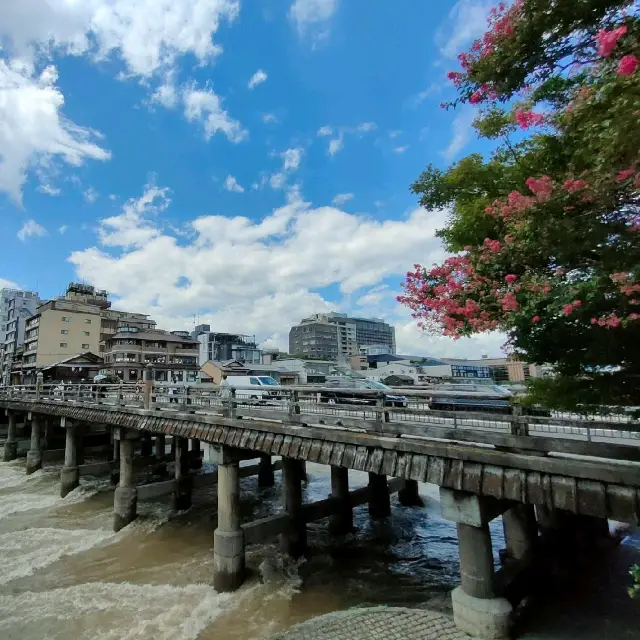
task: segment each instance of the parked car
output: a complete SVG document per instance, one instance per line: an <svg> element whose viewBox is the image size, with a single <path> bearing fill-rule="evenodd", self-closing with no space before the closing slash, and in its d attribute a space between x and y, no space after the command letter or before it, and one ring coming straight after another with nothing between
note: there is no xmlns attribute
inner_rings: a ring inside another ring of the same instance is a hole
<svg viewBox="0 0 640 640"><path fill-rule="evenodd" d="M277 398L281 395L278 389L273 389L273 387L279 387L279 383L273 378L269 376L229 376L221 383L221 387L251 387L249 388L237 389L236 394L236 398L242 399L263 400L271 398Z"/></svg>
<svg viewBox="0 0 640 640"><path fill-rule="evenodd" d="M384 405L405 408L409 405L407 397L397 394L390 388L382 383L366 379L347 376L337 376L328 379L323 385L324 389L320 392L320 402L332 404L338 403L370 406L376 404L377 398L371 395L358 394L357 390L370 391L380 391L384 393Z"/></svg>

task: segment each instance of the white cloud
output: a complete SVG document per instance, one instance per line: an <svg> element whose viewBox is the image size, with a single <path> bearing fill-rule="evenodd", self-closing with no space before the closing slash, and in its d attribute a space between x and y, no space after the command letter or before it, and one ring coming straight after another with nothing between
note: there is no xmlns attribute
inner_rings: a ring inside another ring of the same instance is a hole
<svg viewBox="0 0 640 640"><path fill-rule="evenodd" d="M245 189L240 185L235 177L231 175L228 175L225 181L224 187L228 192L243 193Z"/></svg>
<svg viewBox="0 0 640 640"><path fill-rule="evenodd" d="M64 235L68 229L68 226L66 225L61 225L58 229L59 234Z"/></svg>
<svg viewBox="0 0 640 640"><path fill-rule="evenodd" d="M365 133L373 131L377 128L377 125L373 122L364 122L360 124L356 127L356 131L361 133Z"/></svg>
<svg viewBox="0 0 640 640"><path fill-rule="evenodd" d="M19 285L12 281L2 278L0 278L0 290L4 288L16 289L20 289Z"/></svg>
<svg viewBox="0 0 640 640"><path fill-rule="evenodd" d="M175 108L179 104L180 97L172 78L168 77L164 82L156 87L150 98L150 102L159 104L169 109Z"/></svg>
<svg viewBox="0 0 640 640"><path fill-rule="evenodd" d="M248 89L252 89L266 81L268 77L267 73L260 69L252 76L248 84Z"/></svg>
<svg viewBox="0 0 640 640"><path fill-rule="evenodd" d="M135 76L148 77L172 67L180 56L191 54L201 63L207 62L221 52L221 47L213 39L223 20L232 21L239 15L240 0L23 0L19 2L0 2L0 34L8 43L9 55L29 61L55 53L77 55L85 53L101 60L113 55L122 61L128 73Z"/></svg>
<svg viewBox="0 0 640 640"><path fill-rule="evenodd" d="M465 109L456 116L452 123L452 137L449 144L446 149L442 152L444 157L448 160L453 160L469 142L472 136L473 130L472 124L476 114L470 109Z"/></svg>
<svg viewBox="0 0 640 640"><path fill-rule="evenodd" d="M155 213L167 206L166 189L148 187L141 199L128 201L120 215L102 221L98 236L102 244L72 254L70 260L76 267L78 278L107 289L119 298L118 307L151 313L162 326L189 327L192 314L200 310L200 318L215 325L217 329L256 333L261 340L277 335L286 335L291 324L307 314L340 307L320 295L319 290L336 284L346 297L374 287L390 275L400 281L408 268L418 261L430 264L445 256L435 232L444 222L446 213L430 213L418 208L400 220L376 220L344 212L335 207L315 207L304 201L296 190L289 191L287 203L262 218L237 216L207 215L193 219L190 224L192 235L186 241L155 218Z"/></svg>
<svg viewBox="0 0 640 640"><path fill-rule="evenodd" d="M47 235L47 230L34 220L31 219L26 221L18 232L17 235L20 241L25 242L27 238L32 237L41 237Z"/></svg>
<svg viewBox="0 0 640 640"><path fill-rule="evenodd" d="M443 58L453 59L460 53L474 40L484 34L487 29L486 21L490 8L494 4L493 0L458 0L449 12L446 20L438 29L436 33L436 43Z"/></svg>
<svg viewBox="0 0 640 640"><path fill-rule="evenodd" d="M37 190L42 193L46 195L53 196L57 196L61 194L61 190L49 183L44 182L38 185Z"/></svg>
<svg viewBox="0 0 640 640"><path fill-rule="evenodd" d="M204 128L205 138L208 142L214 134L219 132L224 134L231 143L238 143L245 139L248 134L237 120L232 119L222 105L222 99L210 88L198 89L193 85L184 89L183 97L185 108L185 116L189 122L201 122Z"/></svg>
<svg viewBox="0 0 640 640"><path fill-rule="evenodd" d="M409 146L410 145L403 145L405 146L400 146L396 147L393 149L394 153L398 154L402 154L406 152L408 150Z"/></svg>
<svg viewBox="0 0 640 640"><path fill-rule="evenodd" d="M341 206L345 204L354 198L354 193L341 193L343 194L338 194L333 198L332 203L336 206Z"/></svg>
<svg viewBox="0 0 640 640"><path fill-rule="evenodd" d="M267 114L263 114L262 118L264 123L267 124L276 124L278 123L278 119L275 114L269 113L265 113Z"/></svg>
<svg viewBox="0 0 640 640"><path fill-rule="evenodd" d="M301 37L310 36L315 40L319 40L326 37L329 31L330 22L338 7L338 0L295 0L290 8L289 15L298 32Z"/></svg>
<svg viewBox="0 0 640 640"><path fill-rule="evenodd" d="M87 203L92 204L96 202L99 197L99 193L92 187L90 187L83 192L84 199Z"/></svg>
<svg viewBox="0 0 640 640"><path fill-rule="evenodd" d="M283 161L283 171L296 171L299 167L304 150L301 148L291 148L282 153Z"/></svg>
<svg viewBox="0 0 640 640"><path fill-rule="evenodd" d="M332 156L341 151L344 146L345 135L353 135L360 137L377 129L377 125L373 122L366 121L354 126L343 126L335 127L328 125L321 127L317 132L317 137L331 137L328 146L327 153Z"/></svg>
<svg viewBox="0 0 640 640"><path fill-rule="evenodd" d="M342 134L337 138L330 140L328 148L328 154L332 156L336 154L341 151L344 145L344 138Z"/></svg>
<svg viewBox="0 0 640 640"><path fill-rule="evenodd" d="M21 203L22 189L30 169L45 169L58 160L76 167L88 159L107 160L111 155L95 143L101 137L96 131L76 125L65 117L62 112L64 97L55 84L57 80L56 67L48 66L38 75L15 63L0 60L0 192L7 192L15 202ZM42 186L43 192L52 194L55 190L46 181Z"/></svg>

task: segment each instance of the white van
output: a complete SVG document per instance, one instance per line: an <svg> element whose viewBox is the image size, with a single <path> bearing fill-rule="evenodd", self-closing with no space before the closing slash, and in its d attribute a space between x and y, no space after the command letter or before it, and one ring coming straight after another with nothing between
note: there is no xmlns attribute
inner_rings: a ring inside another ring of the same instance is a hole
<svg viewBox="0 0 640 640"><path fill-rule="evenodd" d="M279 397L279 392L277 389L269 390L269 387L279 387L279 383L273 378L269 376L229 376L220 383L222 387L228 386L237 388L236 393L236 398L240 398L256 400L263 400L272 396Z"/></svg>

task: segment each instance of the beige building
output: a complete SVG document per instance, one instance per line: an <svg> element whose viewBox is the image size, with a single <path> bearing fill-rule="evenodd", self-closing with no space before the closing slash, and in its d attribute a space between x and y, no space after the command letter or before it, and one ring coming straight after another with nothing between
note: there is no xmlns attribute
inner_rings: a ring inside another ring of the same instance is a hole
<svg viewBox="0 0 640 640"><path fill-rule="evenodd" d="M97 306L61 299L50 301L38 307L37 313L26 321L25 326L23 369L25 381L35 377L35 371L75 355L88 352L98 354L101 335L101 309Z"/></svg>

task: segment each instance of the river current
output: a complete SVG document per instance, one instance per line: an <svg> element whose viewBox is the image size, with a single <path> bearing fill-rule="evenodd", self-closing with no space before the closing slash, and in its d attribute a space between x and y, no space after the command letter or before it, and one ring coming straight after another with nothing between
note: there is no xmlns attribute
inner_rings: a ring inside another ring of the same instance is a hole
<svg viewBox="0 0 640 640"><path fill-rule="evenodd" d="M194 492L194 507L183 513L172 513L168 499L138 503L138 519L117 534L112 531L113 487L104 479L82 478L80 487L63 499L59 497L59 467L51 467L26 477L23 460L0 465L0 638L20 640L126 640L261 639L315 616L352 607L380 604L448 609L448 592L460 581L455 526L441 517L436 486L419 485L426 508L407 509L392 499L392 516L384 522L371 522L365 505L355 509L356 534L341 538L329 537L326 520L308 525L311 558L296 564L280 554L275 543L251 546L247 551L248 581L237 593L220 595L212 588L214 488ZM259 490L256 477L241 480L243 521L248 521L280 511L280 473L276 472L276 487ZM304 497L306 503L325 498L331 490L328 467L309 464ZM491 524L495 555L504 544L501 522L499 518ZM366 473L350 472L351 488L365 485Z"/></svg>

